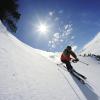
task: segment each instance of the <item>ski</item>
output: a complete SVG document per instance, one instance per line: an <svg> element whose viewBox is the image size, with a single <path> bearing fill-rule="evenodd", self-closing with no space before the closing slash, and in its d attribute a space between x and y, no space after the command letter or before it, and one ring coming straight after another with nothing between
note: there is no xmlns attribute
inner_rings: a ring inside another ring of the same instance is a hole
<svg viewBox="0 0 100 100"><path fill-rule="evenodd" d="M79 73L74 69L72 71L83 79L86 80L87 78L87 77ZM66 66L65 66L62 64L57 64L58 66L62 66L61 65L65 68L67 69Z"/></svg>
<svg viewBox="0 0 100 100"><path fill-rule="evenodd" d="M81 78L72 71L72 72L69 73L72 75L79 81L83 84L85 84L85 83L84 79Z"/></svg>
<svg viewBox="0 0 100 100"><path fill-rule="evenodd" d="M85 81L87 78L81 74L77 72L74 69L73 70L69 71L72 76L75 77L77 80L81 82L82 84L85 84ZM62 64L57 64L57 66L58 66L64 70L67 71L67 69L66 66ZM63 69L63 68L65 68L65 69ZM61 66L63 66L61 67ZM62 68L62 67L64 67Z"/></svg>
<svg viewBox="0 0 100 100"><path fill-rule="evenodd" d="M72 71L76 74L78 75L85 80L87 79L87 77L79 73L75 70L73 69Z"/></svg>

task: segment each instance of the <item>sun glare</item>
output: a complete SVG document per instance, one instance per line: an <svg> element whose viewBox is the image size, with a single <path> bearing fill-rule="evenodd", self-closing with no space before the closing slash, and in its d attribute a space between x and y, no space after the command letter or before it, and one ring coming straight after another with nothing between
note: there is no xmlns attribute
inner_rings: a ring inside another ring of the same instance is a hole
<svg viewBox="0 0 100 100"><path fill-rule="evenodd" d="M48 31L48 26L46 24L42 24L42 22L38 27L38 31L41 33L47 33Z"/></svg>

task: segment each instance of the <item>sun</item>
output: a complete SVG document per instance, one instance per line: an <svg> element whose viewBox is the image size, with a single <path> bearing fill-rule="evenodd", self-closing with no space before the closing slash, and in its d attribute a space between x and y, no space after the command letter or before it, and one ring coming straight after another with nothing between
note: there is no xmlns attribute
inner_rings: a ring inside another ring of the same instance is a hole
<svg viewBox="0 0 100 100"><path fill-rule="evenodd" d="M37 30L39 31L37 32L43 33L47 33L48 31L48 25L44 23L40 23L38 26Z"/></svg>

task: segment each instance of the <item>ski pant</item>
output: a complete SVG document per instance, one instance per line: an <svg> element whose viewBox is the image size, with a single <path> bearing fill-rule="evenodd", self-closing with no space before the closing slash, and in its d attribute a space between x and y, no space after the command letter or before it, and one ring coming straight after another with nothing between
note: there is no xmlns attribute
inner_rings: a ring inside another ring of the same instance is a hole
<svg viewBox="0 0 100 100"><path fill-rule="evenodd" d="M73 68L70 62L71 61L61 61L66 64L66 67L69 72L73 70Z"/></svg>

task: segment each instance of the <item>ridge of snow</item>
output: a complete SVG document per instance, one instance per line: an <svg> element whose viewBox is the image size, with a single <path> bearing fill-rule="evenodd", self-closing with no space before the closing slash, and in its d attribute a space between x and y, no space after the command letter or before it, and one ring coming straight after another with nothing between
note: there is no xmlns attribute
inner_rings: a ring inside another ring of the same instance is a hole
<svg viewBox="0 0 100 100"><path fill-rule="evenodd" d="M100 55L100 32L98 33L97 34L89 43L88 43L83 47L82 54L86 53L87 54L91 53L92 54Z"/></svg>

